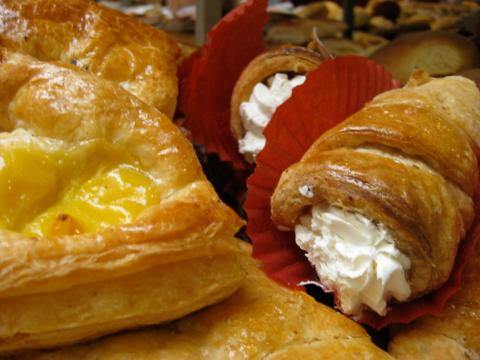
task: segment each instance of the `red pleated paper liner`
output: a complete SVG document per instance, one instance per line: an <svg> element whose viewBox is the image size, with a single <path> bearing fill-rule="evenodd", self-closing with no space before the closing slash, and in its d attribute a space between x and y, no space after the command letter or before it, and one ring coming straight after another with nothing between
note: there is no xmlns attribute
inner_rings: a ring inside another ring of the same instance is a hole
<svg viewBox="0 0 480 360"><path fill-rule="evenodd" d="M193 141L204 146L208 153L217 153L222 161L232 161L234 168L243 169L249 166L238 152L238 144L230 131L230 102L234 86L242 71L252 59L265 51L263 32L268 18L267 13L267 0L250 0L229 13L208 33L206 43L200 50L189 57L179 69L180 83L179 110L184 114L186 119L184 125L191 133Z"/></svg>
<svg viewBox="0 0 480 360"><path fill-rule="evenodd" d="M270 198L282 173L286 168L299 160L314 141L324 132L360 109L377 94L401 86L381 66L365 58L350 56L326 61L308 75L305 84L294 89L292 97L279 107L264 132L267 142L265 149L258 155L256 170L248 180L248 193L244 207L248 215L247 232L253 242L253 256L262 261L265 272L272 278L278 282L292 288L303 289L298 283L317 279L315 272L303 253L294 242L294 231L286 232L277 231L270 218ZM376 329L380 329L392 323L407 323L425 314L435 314L443 309L447 301L459 288L461 275L466 260L470 255L480 232L480 226L476 225L461 244L454 271L448 283L429 296L412 302L393 306L387 316L380 317L370 313L361 320Z"/></svg>
<svg viewBox="0 0 480 360"><path fill-rule="evenodd" d="M180 86L180 90L184 87L186 86L186 82L192 71L195 64L200 58L202 54L201 49L196 49L191 55L184 59L178 68L177 73L178 78ZM183 108L187 105L184 103L187 99L184 93L180 91L178 104L179 109Z"/></svg>

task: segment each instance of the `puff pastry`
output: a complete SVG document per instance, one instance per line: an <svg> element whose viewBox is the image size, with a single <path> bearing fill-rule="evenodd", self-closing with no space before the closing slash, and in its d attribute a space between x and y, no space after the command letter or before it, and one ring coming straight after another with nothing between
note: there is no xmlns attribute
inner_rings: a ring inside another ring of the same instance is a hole
<svg viewBox="0 0 480 360"><path fill-rule="evenodd" d="M243 223L229 208L222 204L203 174L191 145L166 116L114 84L74 67L40 62L30 57L2 50L0 58L0 192L0 353L31 348L44 348L68 344L128 328L173 320L225 298L239 286L245 274L237 260L239 250L234 235Z"/></svg>
<svg viewBox="0 0 480 360"><path fill-rule="evenodd" d="M454 296L445 309L439 316L427 316L416 321L399 332L389 344L389 351L396 359L423 359L427 360L432 359L438 360L447 359L480 359L480 284L478 274L478 270L480 266L480 248L478 246L476 254L467 265L464 273L460 292Z"/></svg>
<svg viewBox="0 0 480 360"><path fill-rule="evenodd" d="M288 84L288 78L302 76L316 68L326 57L312 50L302 47L287 46L265 52L253 59L243 71L236 83L233 92L231 102L231 129L234 136L240 143L240 150L248 161L253 163L258 149L249 149L248 144L244 152L240 141L247 141L246 134L252 130L252 132L260 132L257 137L262 137L261 132L268 122L276 107L280 105L278 99L283 97L286 92L289 98L287 87L291 91L292 86ZM249 112L242 114L241 107L250 101L254 107L259 106L258 110L254 110L252 117L258 118L263 109L269 109L265 115L265 120L257 125L253 119L249 119ZM277 74L286 76L279 86L271 85L269 90L264 85ZM272 94L259 94L258 98L254 93L259 86L267 90L262 93L269 92ZM276 94L272 88L277 88Z"/></svg>
<svg viewBox="0 0 480 360"><path fill-rule="evenodd" d="M247 279L240 289L228 299L221 303L165 327L111 337L89 345L78 346L29 358L40 360L80 359L84 360L97 359L186 359L296 359L325 359L329 358L348 359L390 359L388 355L373 344L364 330L360 326L329 308L319 303L304 293L290 290L282 287L270 280L257 266L251 258L243 257L244 265L248 273ZM250 245L244 244L245 249L250 249Z"/></svg>
<svg viewBox="0 0 480 360"><path fill-rule="evenodd" d="M176 71L176 61L180 54L180 48L164 32L142 23L134 18L96 4L93 0L0 0L0 45L12 50L30 55L42 61L59 61L76 65L101 77L115 82L144 101L154 106L171 118L175 111L178 89Z"/></svg>
<svg viewBox="0 0 480 360"><path fill-rule="evenodd" d="M308 240L299 232L314 231L315 239L300 245L316 265L321 281L327 281L326 287L338 292L343 307L356 292L369 308L378 303L382 316L387 309L384 300L391 298L401 283L403 294L394 297L400 302L421 296L441 286L448 278L452 269L458 244L472 223L474 214L472 196L478 177L475 143L469 135L476 133L480 124L480 93L472 81L461 77L452 77L436 80L417 72L405 89L394 90L381 94L357 113L325 133L313 144L300 161L287 169L282 175L271 200L273 221L281 228L297 229L297 243ZM354 264L350 270L356 273L347 280L341 269L328 267L342 259L348 260L345 265ZM313 253L332 236L338 242L325 251L336 260ZM392 288L380 288L391 281ZM399 262L402 270L396 271Z"/></svg>

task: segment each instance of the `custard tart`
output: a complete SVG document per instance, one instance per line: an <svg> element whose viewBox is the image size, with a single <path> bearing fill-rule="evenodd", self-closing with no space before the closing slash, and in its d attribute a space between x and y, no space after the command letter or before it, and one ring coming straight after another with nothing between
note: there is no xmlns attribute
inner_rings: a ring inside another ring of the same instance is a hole
<svg viewBox="0 0 480 360"><path fill-rule="evenodd" d="M165 115L114 84L72 66L41 62L30 57L1 49L0 56L0 307L0 353L32 348L54 347L92 338L123 329L173 320L225 298L237 289L246 274L237 260L239 250L234 235L242 225L241 220L219 200L203 173L191 145Z"/></svg>

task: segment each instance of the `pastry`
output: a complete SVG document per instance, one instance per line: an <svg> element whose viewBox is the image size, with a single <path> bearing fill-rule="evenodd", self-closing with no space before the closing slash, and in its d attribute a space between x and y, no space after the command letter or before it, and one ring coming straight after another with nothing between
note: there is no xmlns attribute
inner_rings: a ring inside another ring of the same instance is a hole
<svg viewBox="0 0 480 360"><path fill-rule="evenodd" d="M313 2L313 3L295 8L294 12L298 17L305 18L310 18L323 19L342 22L343 20L343 10L341 6L336 3L332 1L320 1L318 2Z"/></svg>
<svg viewBox="0 0 480 360"><path fill-rule="evenodd" d="M380 48L369 57L381 64L399 80L406 82L414 69L420 69L424 70L433 76L441 76L450 75L471 68L480 66L480 55L478 50L474 44L468 39L460 35L452 33L436 32L425 32L406 35L399 38Z"/></svg>
<svg viewBox="0 0 480 360"><path fill-rule="evenodd" d="M165 327L127 334L118 335L92 344L73 347L37 357L29 355L28 360L51 360L136 359L206 359L211 360L222 359L329 359L391 359L388 355L373 344L364 330L358 325L302 292L289 290L278 285L267 277L252 260L244 260L248 275L246 281L239 291L223 302ZM245 243L246 249L251 247Z"/></svg>
<svg viewBox="0 0 480 360"><path fill-rule="evenodd" d="M438 316L426 316L409 325L395 335L389 345L389 351L398 360L463 359L480 359L480 284L478 274L478 270L480 266L480 246L476 253L467 265L463 275L461 291L451 299L445 310Z"/></svg>
<svg viewBox="0 0 480 360"><path fill-rule="evenodd" d="M346 25L344 22L320 19L312 19L292 18L294 19L283 20L268 27L266 37L266 42L274 44L282 44L305 45L311 40L311 36L313 29L316 29L320 38L335 36L335 35L340 34L346 30Z"/></svg>
<svg viewBox="0 0 480 360"><path fill-rule="evenodd" d="M470 1L464 1L460 3L447 3L425 2L409 2L403 1L399 3L401 7L401 16L404 18L417 15L427 15L436 18L440 16L456 16L461 17L466 16L480 9L480 6L476 2Z"/></svg>
<svg viewBox="0 0 480 360"><path fill-rule="evenodd" d="M369 23L370 29L371 28L377 32L385 32L392 31L395 27L395 23L391 20L382 16L372 16L369 20L368 25Z"/></svg>
<svg viewBox="0 0 480 360"><path fill-rule="evenodd" d="M176 61L180 53L178 46L164 32L142 23L132 17L96 4L93 0L0 0L0 45L14 51L30 55L42 61L58 61L75 65L104 78L115 82L147 103L152 105L171 118L175 111L178 89L176 73Z"/></svg>
<svg viewBox="0 0 480 360"><path fill-rule="evenodd" d="M452 77L436 80L419 71L412 78L405 88L386 92L378 96L361 110L317 139L300 161L283 172L271 200L272 219L280 230L295 230L296 242L316 269L321 287L335 292L339 306L343 312L356 318L362 318L365 308L382 316L387 314L390 303L408 301L422 296L442 286L448 279L453 266L458 245L473 221L474 213L472 198L478 177L476 152L480 125L480 93L473 82L463 77Z"/></svg>
<svg viewBox="0 0 480 360"><path fill-rule="evenodd" d="M355 31L351 40L344 38L331 38L323 39L322 42L323 46L332 54L337 56L350 55L368 56L379 48L389 42L383 37L359 31Z"/></svg>
<svg viewBox="0 0 480 360"><path fill-rule="evenodd" d="M265 139L263 135L263 130L268 123L276 109L279 106L291 96L292 89L305 81L305 74L314 69L324 60L324 56L314 51L301 47L284 47L265 52L251 61L241 74L234 88L231 103L231 127L233 135L239 142L239 149L248 162L254 162L256 156L263 148L265 144Z"/></svg>
<svg viewBox="0 0 480 360"><path fill-rule="evenodd" d="M449 3L427 2L418 2L402 1L398 3L401 9L400 15L397 21L398 26L397 31L400 32L425 30L429 29L434 31L445 30L453 30L457 31L462 30L462 34L469 33L474 33L471 28L466 32L465 25L469 27L465 22L470 23L472 25L477 23L478 14L476 14L480 8L475 2L453 2Z"/></svg>
<svg viewBox="0 0 480 360"><path fill-rule="evenodd" d="M129 328L173 320L225 298L239 286L245 274L238 261L239 251L234 235L243 224L228 207L221 203L203 173L191 145L167 117L114 84L72 66L40 62L30 57L1 49L0 58L0 193L0 353L36 348L57 347Z"/></svg>
<svg viewBox="0 0 480 360"><path fill-rule="evenodd" d="M463 76L472 80L478 85L476 86L480 88L480 68L473 68L475 69L471 69L463 71L457 74L458 75Z"/></svg>
<svg viewBox="0 0 480 360"><path fill-rule="evenodd" d="M448 30L452 30L457 29L460 21L460 17L451 15L447 15L445 16L441 16L432 21L430 25L432 31Z"/></svg>
<svg viewBox="0 0 480 360"><path fill-rule="evenodd" d="M366 26L371 16L370 14L364 7L360 6L354 6L354 26L355 28L362 27Z"/></svg>
<svg viewBox="0 0 480 360"><path fill-rule="evenodd" d="M427 29L429 28L431 23L435 21L435 17L431 15L427 14L417 14L410 16L407 18L401 18L398 20L398 24L404 26L408 27L411 26L423 26Z"/></svg>

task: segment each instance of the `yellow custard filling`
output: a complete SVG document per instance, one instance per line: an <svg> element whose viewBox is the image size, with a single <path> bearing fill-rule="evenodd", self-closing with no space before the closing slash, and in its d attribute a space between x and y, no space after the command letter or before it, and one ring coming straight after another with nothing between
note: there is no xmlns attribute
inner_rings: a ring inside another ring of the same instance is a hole
<svg viewBox="0 0 480 360"><path fill-rule="evenodd" d="M137 162L122 149L100 140L88 141L73 145L57 140L35 137L23 130L17 130L8 134L0 134L0 228L21 232L28 236L43 237L68 235L94 231L113 225L132 222L144 209L160 202L160 194L154 179L147 173L141 170Z"/></svg>

